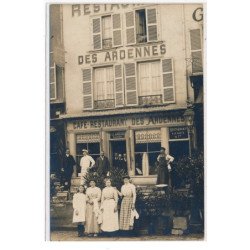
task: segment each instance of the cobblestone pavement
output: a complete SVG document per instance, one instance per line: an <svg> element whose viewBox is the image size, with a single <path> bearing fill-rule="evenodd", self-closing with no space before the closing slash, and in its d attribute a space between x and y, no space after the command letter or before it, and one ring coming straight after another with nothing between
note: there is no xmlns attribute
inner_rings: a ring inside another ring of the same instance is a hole
<svg viewBox="0 0 250 250"><path fill-rule="evenodd" d="M54 231L52 232L51 233L51 240L54 241L122 241L172 241L195 241L199 240L200 241L204 239L204 238L203 234L196 234L181 236L169 235L171 236L143 236L130 238L120 237L96 237L77 237L77 232L73 231Z"/></svg>

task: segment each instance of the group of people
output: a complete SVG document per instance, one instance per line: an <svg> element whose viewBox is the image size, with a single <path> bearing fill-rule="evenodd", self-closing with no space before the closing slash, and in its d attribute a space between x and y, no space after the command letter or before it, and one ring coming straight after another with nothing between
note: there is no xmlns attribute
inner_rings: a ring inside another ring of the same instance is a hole
<svg viewBox="0 0 250 250"><path fill-rule="evenodd" d="M105 155L104 151L100 151L100 155L96 160L96 161L90 156L88 150L83 148L82 153L83 151L83 156L80 161L80 169L81 183L83 186L84 182L84 178L86 175L89 169L94 169L94 171L98 171L103 177L109 176L110 171L110 167L111 165L109 159ZM76 163L73 157L70 153L69 149L66 149L66 151L63 163L63 167L61 168L62 178L65 186L69 189L71 184L70 184L72 176ZM124 175L128 173L127 168L127 158L126 154L121 154L115 153L114 156L113 162L113 166L120 169L124 171Z"/></svg>
<svg viewBox="0 0 250 250"><path fill-rule="evenodd" d="M85 193L85 187L82 185L79 186L78 191L73 197L73 223L78 223L77 229L78 231L78 236L81 237L85 235L90 236L98 236L99 232L105 233L108 235L114 235L119 229L121 233L128 236L132 229L133 229L134 219L138 219L139 216L135 209L136 195L136 188L130 181L130 176L124 176L123 179L124 183L120 191L115 187L113 187L110 179L106 178L105 181L105 188L102 190L96 186L95 180L91 180ZM122 197L122 200L119 215L118 212L118 196Z"/></svg>
<svg viewBox="0 0 250 250"><path fill-rule="evenodd" d="M82 149L83 155L80 161L80 165L81 169L80 173L81 179L81 185L83 185L85 181L84 178L87 174L88 170L93 168L105 177L109 176L110 172L110 167L111 165L109 159L105 155L104 151L100 151L100 157L97 158L96 161L89 155L88 150ZM157 185L169 185L171 166L170 164L174 161L174 157L171 156L165 152L167 150L163 147L161 147L160 153L156 160L157 176ZM64 160L64 165L61 170L63 174L63 180L65 185L70 189L72 175L73 173L73 168L76 163L73 157L67 148ZM113 166L123 170L126 175L128 173L127 166L127 158L126 154L122 154L114 153Z"/></svg>

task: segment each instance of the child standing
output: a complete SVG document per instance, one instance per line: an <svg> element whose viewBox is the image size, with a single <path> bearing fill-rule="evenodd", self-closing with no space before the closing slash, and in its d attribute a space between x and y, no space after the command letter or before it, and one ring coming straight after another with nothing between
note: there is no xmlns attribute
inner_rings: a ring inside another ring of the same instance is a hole
<svg viewBox="0 0 250 250"><path fill-rule="evenodd" d="M73 223L78 223L78 237L82 237L84 234L84 228L86 209L86 199L85 190L84 186L80 185L76 194L74 194L73 199L73 210L74 208L73 217Z"/></svg>

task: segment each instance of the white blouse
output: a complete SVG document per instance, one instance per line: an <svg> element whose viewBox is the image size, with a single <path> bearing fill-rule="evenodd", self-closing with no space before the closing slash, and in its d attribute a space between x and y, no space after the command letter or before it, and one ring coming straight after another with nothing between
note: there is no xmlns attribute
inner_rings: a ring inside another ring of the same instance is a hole
<svg viewBox="0 0 250 250"><path fill-rule="evenodd" d="M135 203L136 199L136 189L134 185L130 183L126 184L124 184L121 189L121 192L123 196L133 197L133 203Z"/></svg>

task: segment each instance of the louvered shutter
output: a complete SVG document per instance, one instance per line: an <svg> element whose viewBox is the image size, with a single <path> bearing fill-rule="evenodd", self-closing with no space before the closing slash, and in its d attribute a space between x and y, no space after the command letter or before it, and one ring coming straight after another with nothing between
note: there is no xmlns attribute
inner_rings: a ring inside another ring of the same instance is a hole
<svg viewBox="0 0 250 250"><path fill-rule="evenodd" d="M163 102L166 103L170 103L175 102L175 92L174 79L173 60L171 59L163 59L162 62L163 83Z"/></svg>
<svg viewBox="0 0 250 250"><path fill-rule="evenodd" d="M92 23L93 39L93 49L96 50L102 49L102 33L101 18L99 17L100 18L96 18L92 19Z"/></svg>
<svg viewBox="0 0 250 250"><path fill-rule="evenodd" d="M146 9L147 31L147 41L149 42L156 41L158 40L157 25L157 12L155 8L152 9L148 8L150 9Z"/></svg>
<svg viewBox="0 0 250 250"><path fill-rule="evenodd" d="M201 38L201 34L200 29L192 29L194 30L190 30L191 49L192 65L192 73L198 73L203 72L202 59L202 53Z"/></svg>
<svg viewBox="0 0 250 250"><path fill-rule="evenodd" d="M120 46L122 45L122 31L121 14L113 14L112 17L113 36L113 47Z"/></svg>
<svg viewBox="0 0 250 250"><path fill-rule="evenodd" d="M84 110L93 109L93 97L92 80L92 72L91 68L87 68L82 70L83 76L83 108Z"/></svg>
<svg viewBox="0 0 250 250"><path fill-rule="evenodd" d="M132 12L128 12L125 14L126 20L126 36L128 46L130 44L134 44L136 43L135 30L135 16L134 11L130 11Z"/></svg>
<svg viewBox="0 0 250 250"><path fill-rule="evenodd" d="M123 68L121 64L117 65L115 65L115 105L116 107L120 107L124 105L124 92L123 75Z"/></svg>
<svg viewBox="0 0 250 250"><path fill-rule="evenodd" d="M57 97L56 79L56 67L55 63L51 62L50 61L51 66L50 67L50 72L49 76L50 80L50 98L51 100L55 100Z"/></svg>
<svg viewBox="0 0 250 250"><path fill-rule="evenodd" d="M136 63L129 63L125 64L125 81L126 101L126 105L130 106L139 104L138 103L137 90L136 70Z"/></svg>

